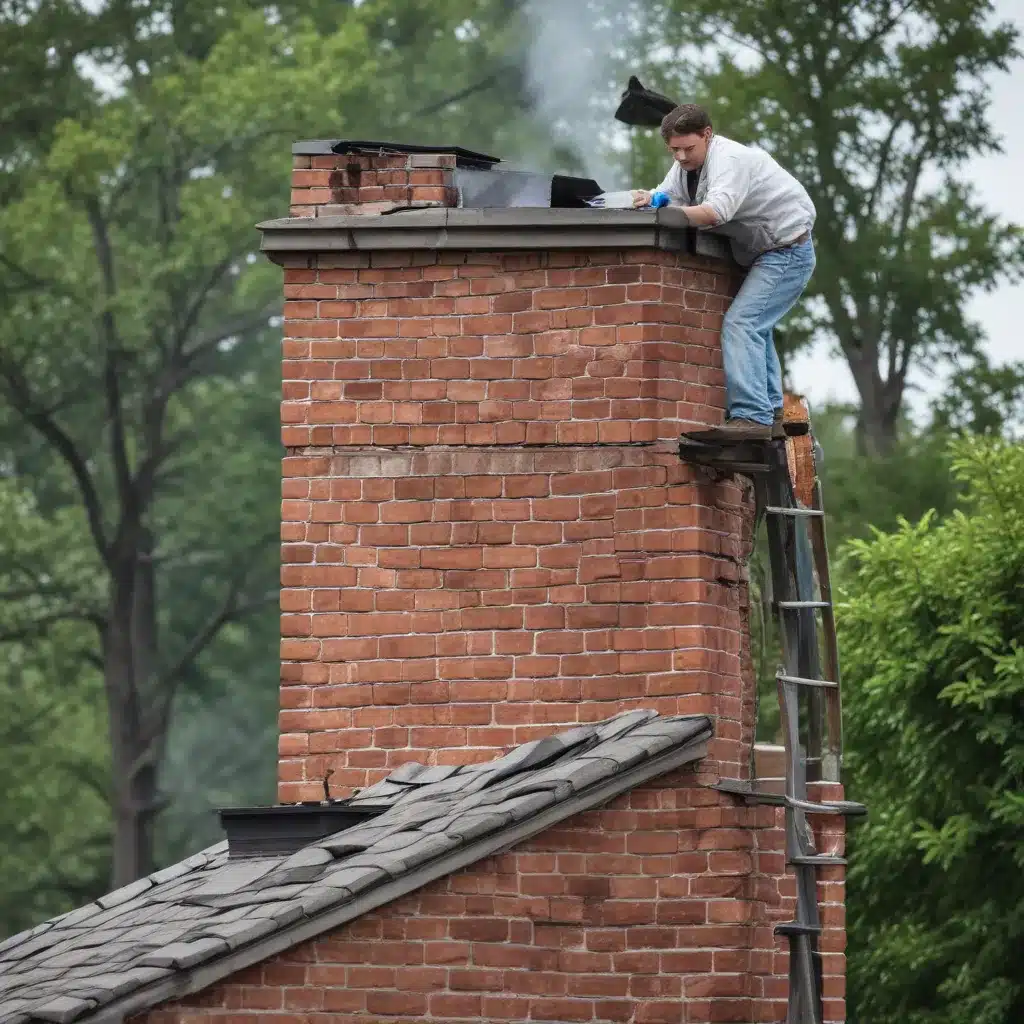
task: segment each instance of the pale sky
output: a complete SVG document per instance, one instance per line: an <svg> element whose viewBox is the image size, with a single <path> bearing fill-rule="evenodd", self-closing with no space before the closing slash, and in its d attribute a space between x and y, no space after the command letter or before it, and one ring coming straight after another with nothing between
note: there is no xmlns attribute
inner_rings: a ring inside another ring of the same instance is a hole
<svg viewBox="0 0 1024 1024"><path fill-rule="evenodd" d="M992 78L991 123L1003 140L1004 154L977 159L967 169L964 179L974 185L977 196L987 208L1018 224L1024 223L1024 58L1015 62L1010 72ZM987 336L986 348L991 358L999 362L1024 358L1024 285L1003 287L991 294L975 298L968 307L969 315L981 324ZM790 372L792 386L807 396L813 407L829 400L856 401L856 391L845 362L829 356L828 345L821 344L816 350L794 359ZM942 381L918 373L913 382L918 390L909 396L911 409L920 410L942 386ZM995 0L996 17L1002 21L1013 21L1024 33L1024 0Z"/></svg>

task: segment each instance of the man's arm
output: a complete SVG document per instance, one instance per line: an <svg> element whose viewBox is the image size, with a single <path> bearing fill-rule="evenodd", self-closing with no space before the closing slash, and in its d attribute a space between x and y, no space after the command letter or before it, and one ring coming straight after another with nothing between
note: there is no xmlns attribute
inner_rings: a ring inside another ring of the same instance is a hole
<svg viewBox="0 0 1024 1024"><path fill-rule="evenodd" d="M683 212L692 227L716 227L720 222L718 215L713 207L706 205L698 206L678 206ZM637 190L633 192L634 206L641 208L651 205L653 192L642 190Z"/></svg>
<svg viewBox="0 0 1024 1024"><path fill-rule="evenodd" d="M696 228L717 226L722 223L716 210L710 205L704 204L697 206L682 207L683 212L691 226Z"/></svg>
<svg viewBox="0 0 1024 1024"><path fill-rule="evenodd" d="M743 158L748 154L735 154L721 160L708 167L708 186L703 206L685 210L690 223L697 227L707 227L718 226L731 220L750 190L752 174L752 160Z"/></svg>

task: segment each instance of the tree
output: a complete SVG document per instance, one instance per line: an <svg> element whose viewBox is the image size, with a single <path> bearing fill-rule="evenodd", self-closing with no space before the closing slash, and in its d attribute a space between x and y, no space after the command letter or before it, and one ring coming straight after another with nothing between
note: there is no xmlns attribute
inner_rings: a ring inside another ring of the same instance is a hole
<svg viewBox="0 0 1024 1024"><path fill-rule="evenodd" d="M932 515L852 545L839 621L844 664L844 705L850 793L869 805L869 819L853 832L849 883L851 1000L856 1020L881 1024L1011 1024L1024 1016L1024 975L1018 951L1024 938L1024 653L1019 636L1024 607L1024 447L997 439L966 438L952 448L954 475L964 491L960 509L939 523Z"/></svg>
<svg viewBox="0 0 1024 1024"><path fill-rule="evenodd" d="M157 819L154 838L155 860L161 864L173 863L224 838L216 810L223 807L273 803L276 794L278 737L277 720L279 706L278 677L279 613L276 605L225 627L200 662L201 680L182 689L176 701L162 766L161 790L167 801L167 808Z"/></svg>
<svg viewBox="0 0 1024 1024"><path fill-rule="evenodd" d="M884 455L865 455L859 450L856 433L857 409L849 407L827 407L813 416L815 436L821 448L819 467L828 517L828 536L833 555L840 555L847 540L868 537L876 530L890 531L897 528L901 519L917 520L930 511L940 517L948 515L956 506L960 488L950 476L949 441L952 435L948 429L935 425L922 428L901 418L897 443Z"/></svg>
<svg viewBox="0 0 1024 1024"><path fill-rule="evenodd" d="M368 69L364 36L355 18L328 38L304 27L268 26L262 14L236 14L194 58L173 45L173 32L127 41L119 90L55 126L52 143L0 214L5 260L25 285L7 294L0 336L0 369L6 448L17 475L29 480L41 507L77 523L68 541L69 565L92 561L93 587L72 589L67 567L57 563L48 584L51 606L26 627L43 631L56 614L89 625L96 633L92 657L102 674L109 720L114 830L113 883L122 885L152 867L152 822L163 805L157 779L175 697L223 626L273 601L276 470L276 366L271 319L279 307L279 274L254 256L254 220L280 211L288 176L288 143L331 94L336 104L359 93ZM195 44L196 26L182 29Z"/></svg>
<svg viewBox="0 0 1024 1024"><path fill-rule="evenodd" d="M5 882L0 887L0 938L32 926L42 919L65 912L104 893L109 879L111 836L107 783L109 760L105 742L101 687L96 673L81 676L81 664L66 654L84 639L67 625L52 630L49 645L7 646L0 672L0 769L3 779L3 798L0 802L0 827L5 838L0 846L0 868ZM58 675L64 684L59 690L47 685L47 676Z"/></svg>
<svg viewBox="0 0 1024 1024"><path fill-rule="evenodd" d="M966 362L976 355L981 331L964 313L969 297L1020 276L1024 255L1020 232L978 203L963 173L968 159L998 151L1000 145L987 119L987 75L1004 70L1017 54L1017 33L1009 24L990 26L990 0L859 0L821 5L789 0L767 5L758 0L637 3L636 19L645 26L632 55L655 67L658 82L669 94L704 99L724 134L766 147L807 186L817 209L818 267L801 316L791 318L790 342L819 333L833 339L848 363L860 396L859 433L862 450L874 455L892 451L909 373L956 355ZM652 35L660 49L650 50Z"/></svg>

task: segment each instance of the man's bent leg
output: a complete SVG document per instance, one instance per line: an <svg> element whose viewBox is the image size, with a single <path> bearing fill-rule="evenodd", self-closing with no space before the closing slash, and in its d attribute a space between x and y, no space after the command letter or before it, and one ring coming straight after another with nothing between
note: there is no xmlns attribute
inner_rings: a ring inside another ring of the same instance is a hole
<svg viewBox="0 0 1024 1024"><path fill-rule="evenodd" d="M743 419L767 425L773 422L773 409L769 398L766 375L766 337L762 329L762 323L772 295L781 283L785 269L782 263L766 260L767 253L752 265L738 293L724 316L721 339L726 386L727 414L728 419Z"/></svg>
<svg viewBox="0 0 1024 1024"><path fill-rule="evenodd" d="M740 291L726 315L722 333L723 359L725 369L729 417L753 420L760 423L771 423L775 409L782 405L781 367L774 345L773 328L798 300L814 270L815 256L812 242L808 240L800 246L765 253L754 262Z"/></svg>
<svg viewBox="0 0 1024 1024"><path fill-rule="evenodd" d="M760 324L766 340L766 385L768 396L773 408L780 408L783 403L783 386L781 365L774 342L774 327L793 307L805 288L815 268L816 259L812 242L809 240L801 245L789 249L766 254L758 260L777 262L784 268L776 288L768 298L762 313Z"/></svg>

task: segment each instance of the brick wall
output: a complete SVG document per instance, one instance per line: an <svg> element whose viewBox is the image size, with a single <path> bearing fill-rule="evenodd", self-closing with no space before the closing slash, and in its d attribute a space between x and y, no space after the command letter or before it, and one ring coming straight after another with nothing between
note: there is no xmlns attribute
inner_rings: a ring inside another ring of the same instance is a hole
<svg viewBox="0 0 1024 1024"><path fill-rule="evenodd" d="M452 175L456 162L455 155L435 154L366 155L358 154L337 155L302 155L294 157L290 216L297 217L382 214L401 207L418 206L453 206L457 204L457 194L452 187Z"/></svg>
<svg viewBox="0 0 1024 1024"><path fill-rule="evenodd" d="M733 807L731 798L694 784L692 776L682 774L623 796L605 809L582 814L507 853L472 866L319 938L296 947L185 1000L149 1014L146 1024L410 1024L417 1021L633 1022L640 1024L777 1021L785 1020L787 955L771 928L792 915L793 878L784 876L781 809ZM819 884L825 929L822 939L827 1022L843 1021L843 883L834 879Z"/></svg>
<svg viewBox="0 0 1024 1024"><path fill-rule="evenodd" d="M755 715L752 679L742 672L750 498L738 483L716 482L678 461L672 442L686 423L717 423L724 402L717 329L736 279L723 263L653 250L619 252L322 254L298 257L286 273L283 439L284 443L281 799L315 798L327 766L339 793L413 757L435 762L483 758L556 725L591 720L637 705L717 716L711 763L730 777L746 776Z"/></svg>
<svg viewBox="0 0 1024 1024"><path fill-rule="evenodd" d="M696 482L675 456L630 449L562 446L554 449L294 455L285 459L285 509L281 798L315 799L326 768L335 768L334 786L364 786L375 770L391 769L411 758L433 763L456 763L483 758L561 726L600 719L632 706L717 717L711 757L727 775L739 776L754 724L753 691L742 684L744 511L739 487Z"/></svg>
<svg viewBox="0 0 1024 1024"><path fill-rule="evenodd" d="M627 444L677 438L681 424L717 423L725 402L719 343L721 321L737 281L726 265L672 253L639 250L622 252L468 253L444 251L319 255L285 271L284 441L287 446L362 445Z"/></svg>

